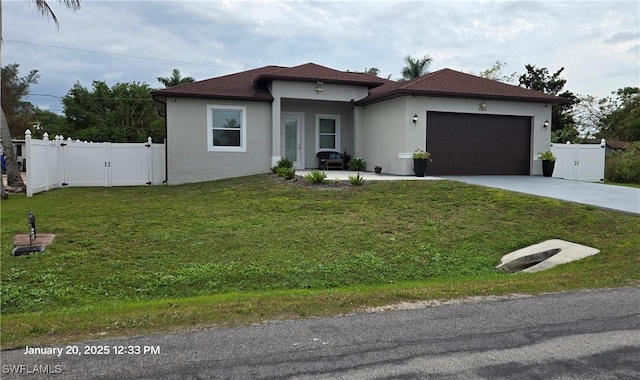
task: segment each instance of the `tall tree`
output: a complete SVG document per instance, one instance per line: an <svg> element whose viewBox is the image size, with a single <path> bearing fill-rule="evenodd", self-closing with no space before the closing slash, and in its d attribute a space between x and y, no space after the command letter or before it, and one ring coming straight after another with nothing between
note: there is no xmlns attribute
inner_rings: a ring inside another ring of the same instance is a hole
<svg viewBox="0 0 640 380"><path fill-rule="evenodd" d="M640 87L625 87L612 93L617 96L617 99L609 101L614 105L614 109L602 118L598 137L609 139L628 141L640 141Z"/></svg>
<svg viewBox="0 0 640 380"><path fill-rule="evenodd" d="M375 76L378 76L380 72L380 70L379 69L375 67L370 67L372 68L365 68L365 69L364 73L367 74Z"/></svg>
<svg viewBox="0 0 640 380"><path fill-rule="evenodd" d="M67 124L72 130L73 138L94 141L125 142L143 142L149 137L156 141L162 141L164 137L163 121L157 113L151 94L151 88L145 83L118 83L110 88L104 81L94 81L90 90L78 83L64 96L62 101L67 119Z"/></svg>
<svg viewBox="0 0 640 380"><path fill-rule="evenodd" d="M46 110L39 109L37 108L35 112L34 129L32 132L32 136L36 138L41 138L45 132L50 136L60 135L67 137L74 137L72 127L68 125L65 117L56 113Z"/></svg>
<svg viewBox="0 0 640 380"><path fill-rule="evenodd" d="M514 72L508 75L504 74L502 71L505 66L506 66L506 62L496 61L494 65L490 68L480 72L479 76L483 78L499 81L504 83L513 84L517 83L517 72Z"/></svg>
<svg viewBox="0 0 640 380"><path fill-rule="evenodd" d="M565 68L563 67L553 74L549 74L548 68L538 68L534 65L528 64L525 67L527 71L519 77L519 82L520 86L564 98L570 101L564 104L556 105L552 106L552 132L564 128L575 128L576 124L571 111L573 106L577 102L577 98L571 91L565 91L561 93L567 80L559 76Z"/></svg>
<svg viewBox="0 0 640 380"><path fill-rule="evenodd" d="M157 80L161 83L166 87L170 87L186 83L191 83L196 80L192 77L182 77L180 71L177 69L173 69L171 77L157 77Z"/></svg>
<svg viewBox="0 0 640 380"><path fill-rule="evenodd" d="M519 81L520 85L530 89L558 96L566 83L566 79L559 77L563 70L564 72L564 67L562 67L556 72L550 75L547 68L538 68L534 65L528 64L525 67L527 72L519 77Z"/></svg>
<svg viewBox="0 0 640 380"><path fill-rule="evenodd" d="M430 56L426 55L421 58L414 58L410 55L408 55L404 58L405 66L401 72L403 80L409 80L417 78L422 76L428 73L428 69L433 60Z"/></svg>
<svg viewBox="0 0 640 380"><path fill-rule="evenodd" d="M4 109L2 109L0 115L0 136L5 153L7 165L7 185L21 191L25 191L25 185L20 174L15 155L13 151L11 132L10 133L9 125L6 119ZM35 5L38 12L45 17L51 18L58 28L59 24L56 15L45 0L31 0ZM66 7L74 11L80 9L80 0L57 0ZM0 57L2 56L1 52L2 30L2 0L0 0ZM4 184L0 181L1 190L4 197ZM2 94L0 91L0 98ZM0 61L0 67L2 66Z"/></svg>
<svg viewBox="0 0 640 380"><path fill-rule="evenodd" d="M31 70L27 76L19 77L19 65L15 63L2 67L2 95L1 104L4 111L11 134L15 138L23 136L25 129L29 127L33 124L36 107L31 103L23 99L29 95L31 85L38 82L39 75L37 70Z"/></svg>

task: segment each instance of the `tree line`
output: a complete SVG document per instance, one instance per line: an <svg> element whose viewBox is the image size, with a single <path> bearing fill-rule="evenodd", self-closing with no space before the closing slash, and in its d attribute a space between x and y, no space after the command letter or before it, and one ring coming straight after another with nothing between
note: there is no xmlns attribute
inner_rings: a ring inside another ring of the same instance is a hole
<svg viewBox="0 0 640 380"><path fill-rule="evenodd" d="M117 83L110 87L105 81L93 81L89 89L78 82L60 99L63 107L63 115L40 109L24 99L30 95L30 86L38 83L39 75L38 70L31 70L27 75L19 76L19 64L13 63L2 68L2 106L13 138L22 138L26 129L30 129L34 137L41 138L45 132L52 136L56 135L69 136L76 139L99 142L143 142L149 137L156 141L162 141L164 137L164 122L158 114L151 96L152 89L148 84L139 82ZM170 86L195 81L190 77L181 77L179 70L174 69L171 77L157 77L160 83Z"/></svg>

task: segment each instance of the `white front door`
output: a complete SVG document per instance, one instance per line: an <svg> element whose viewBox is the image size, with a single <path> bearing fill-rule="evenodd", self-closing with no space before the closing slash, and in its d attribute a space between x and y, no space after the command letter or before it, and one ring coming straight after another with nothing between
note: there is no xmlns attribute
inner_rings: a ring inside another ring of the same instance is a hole
<svg viewBox="0 0 640 380"><path fill-rule="evenodd" d="M283 113L281 121L281 130L283 134L282 140L283 144L282 148L283 156L294 162L295 169L304 169L303 138L303 114L299 113Z"/></svg>

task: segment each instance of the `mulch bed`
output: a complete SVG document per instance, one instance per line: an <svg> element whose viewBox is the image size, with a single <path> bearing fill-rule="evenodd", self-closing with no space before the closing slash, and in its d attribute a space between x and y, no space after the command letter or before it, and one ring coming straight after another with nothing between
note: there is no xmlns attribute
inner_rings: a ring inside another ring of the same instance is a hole
<svg viewBox="0 0 640 380"><path fill-rule="evenodd" d="M281 177L276 174L272 174L272 178L277 181L282 182L288 183L295 186L299 186L319 190L342 190L347 189L359 186L354 186L348 181L338 181L328 180L321 184L318 184L307 181L304 176L296 175L294 179L287 180ZM363 185L367 185L366 180Z"/></svg>

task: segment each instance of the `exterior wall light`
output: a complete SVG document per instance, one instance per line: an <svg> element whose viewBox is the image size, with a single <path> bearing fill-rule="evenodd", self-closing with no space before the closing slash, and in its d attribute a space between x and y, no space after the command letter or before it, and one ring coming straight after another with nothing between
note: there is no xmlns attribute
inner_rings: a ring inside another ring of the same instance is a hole
<svg viewBox="0 0 640 380"><path fill-rule="evenodd" d="M543 127L546 128L548 128L549 124L549 121L547 120L543 123Z"/></svg>
<svg viewBox="0 0 640 380"><path fill-rule="evenodd" d="M323 84L323 82L321 81L317 81L317 86L313 89L318 93L320 93L324 91Z"/></svg>
<svg viewBox="0 0 640 380"><path fill-rule="evenodd" d="M414 115L412 118L412 122L415 124L416 124L418 120L418 116L419 115L415 114Z"/></svg>
<svg viewBox="0 0 640 380"><path fill-rule="evenodd" d="M487 109L487 104L485 103L480 103L479 108L480 111L486 111Z"/></svg>

